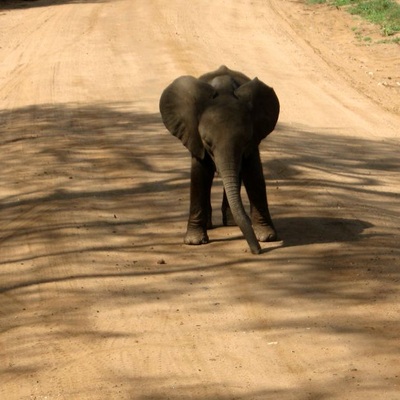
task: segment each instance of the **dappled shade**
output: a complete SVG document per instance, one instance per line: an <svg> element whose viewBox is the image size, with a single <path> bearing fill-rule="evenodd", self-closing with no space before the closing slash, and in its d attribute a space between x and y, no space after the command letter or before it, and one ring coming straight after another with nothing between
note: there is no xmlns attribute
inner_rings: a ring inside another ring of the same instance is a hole
<svg viewBox="0 0 400 400"><path fill-rule="evenodd" d="M42 343L59 348L71 348L71 343L125 343L146 345L153 343L158 333L147 330L150 315L181 313L199 317L205 313L212 318L208 327L181 325L169 335L189 334L193 328L211 340L217 335L236 335L244 331L257 336L264 335L270 343L283 342L290 333L312 331L316 346L324 347L324 338L336 337L353 345L351 349L324 359L324 368L336 371L314 395L321 399L327 398L358 373L335 370L338 361L352 365L356 358L371 357L379 363L398 355L398 318L377 312L379 306L388 304L397 296L399 277L399 248L393 245L393 235L399 234L387 222L396 217L398 196L395 186L400 165L396 148L389 142L350 138L327 128L316 129L282 124L261 147L272 215L283 242L270 245L260 258L241 252L227 252L231 241L242 240L236 228L223 228L218 220L209 245L189 250L180 243L188 205L189 175L189 155L186 149L162 127L160 115L142 113L123 103L73 104L41 105L0 111L0 173L3 186L0 201L0 263L1 327L8 354L19 354L22 360L18 366L3 364L0 373L9 377L22 372L33 376L47 368L41 362L41 347L24 347L30 331ZM223 316L234 306L250 305L258 310L281 309L284 316L295 301L304 312L284 318L251 318L226 326ZM124 329L97 325L96 318L103 312L125 312L130 328ZM140 399L165 399L165 391L157 391L160 381L148 376L140 381L149 392ZM279 389L257 392L249 390L243 399L261 399L266 397L293 398L293 392ZM181 382L166 372L163 386L177 385L181 398L197 388L190 382ZM201 387L213 398L228 399L221 387L206 383ZM370 380L372 388L395 379L363 371ZM209 299L206 295L218 286L224 288L226 297ZM116 381L131 385L133 398L135 383L132 377L115 376ZM134 311L144 303L150 308L149 316L136 315ZM218 181L213 201L218 210L222 189ZM161 353L163 365L167 366L170 348ZM232 233L230 239L218 234L222 228ZM102 364L95 354L88 354L93 364ZM330 310L330 321L327 325L324 310ZM366 312L351 316L362 305ZM303 141L302 151L294 144ZM177 262L169 261L179 253ZM302 340L311 340L305 333Z"/></svg>
<svg viewBox="0 0 400 400"><path fill-rule="evenodd" d="M21 9L35 7L42 7L58 5L67 4L76 4L99 3L103 3L111 1L109 0L0 0L0 10L4 10Z"/></svg>

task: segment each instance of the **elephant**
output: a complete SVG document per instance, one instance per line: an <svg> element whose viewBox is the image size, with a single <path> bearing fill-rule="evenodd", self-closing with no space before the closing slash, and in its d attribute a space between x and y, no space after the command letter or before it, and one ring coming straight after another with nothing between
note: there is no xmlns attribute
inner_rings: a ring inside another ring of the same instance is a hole
<svg viewBox="0 0 400 400"><path fill-rule="evenodd" d="M205 74L197 78L187 75L178 77L162 92L159 105L162 120L169 133L180 139L191 155L190 211L184 243L193 245L209 243L207 229L212 228L210 193L215 172L221 177L224 189L222 205L223 222L226 226L232 218L241 230L253 254L258 254L262 251L259 242L279 240L269 212L265 182L259 149L259 142L275 129L280 110L280 104L275 91L257 78L252 79L223 65L216 70ZM250 203L250 219L244 208L240 192L243 181Z"/></svg>

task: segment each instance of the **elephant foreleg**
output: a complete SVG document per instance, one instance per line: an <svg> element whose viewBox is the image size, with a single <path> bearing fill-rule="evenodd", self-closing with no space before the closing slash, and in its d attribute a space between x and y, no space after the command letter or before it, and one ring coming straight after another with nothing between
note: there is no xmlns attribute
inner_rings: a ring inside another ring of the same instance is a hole
<svg viewBox="0 0 400 400"><path fill-rule="evenodd" d="M207 228L212 228L212 212L210 198L211 188L215 172L215 167L213 162L207 153L202 161L192 156L190 195L190 209L186 235L184 241L187 244L192 244L194 245L208 243L209 239L207 233Z"/></svg>
<svg viewBox="0 0 400 400"><path fill-rule="evenodd" d="M245 186L250 203L250 213L254 231L258 240L262 242L273 241L277 240L277 234L271 218L268 206L266 189L263 171L258 147L257 150L252 152L243 162L242 169L242 174L243 182Z"/></svg>

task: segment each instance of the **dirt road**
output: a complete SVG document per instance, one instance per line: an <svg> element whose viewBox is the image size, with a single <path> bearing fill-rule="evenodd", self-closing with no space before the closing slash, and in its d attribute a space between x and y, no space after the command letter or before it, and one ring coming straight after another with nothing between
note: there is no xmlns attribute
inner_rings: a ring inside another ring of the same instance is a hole
<svg viewBox="0 0 400 400"><path fill-rule="evenodd" d="M380 61L366 55L367 49L352 42L353 32L345 29L349 17L334 10L305 7L300 1L258 0L235 2L221 0L189 2L181 0L56 1L40 0L33 2L3 2L0 11L0 175L0 399L126 399L311 400L400 399L399 246L400 196L399 128L396 48L387 46ZM164 87L180 74L199 75L224 64L273 85L281 101L282 110L278 129L261 145L271 211L282 241L264 245L261 256L252 256L237 227L220 227L221 183L217 180L213 196L215 230L209 231L211 244L197 247L182 245L188 208L190 154L161 124L157 102ZM338 41L326 34L333 25ZM344 52L353 45L353 59Z"/></svg>

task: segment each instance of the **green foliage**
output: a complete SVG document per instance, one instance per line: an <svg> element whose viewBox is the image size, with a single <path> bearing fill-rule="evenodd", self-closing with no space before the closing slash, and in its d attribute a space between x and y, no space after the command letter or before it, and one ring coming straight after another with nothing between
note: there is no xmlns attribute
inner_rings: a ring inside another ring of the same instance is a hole
<svg viewBox="0 0 400 400"><path fill-rule="evenodd" d="M383 34L386 36L392 35L400 31L400 5L391 0L372 0L362 1L358 0L350 9L351 14L359 15L371 22L381 26Z"/></svg>
<svg viewBox="0 0 400 400"><path fill-rule="evenodd" d="M399 44L400 46L400 37L395 37L390 39L386 39L376 42L378 43L385 44L392 43Z"/></svg>
<svg viewBox="0 0 400 400"><path fill-rule="evenodd" d="M316 4L321 4L325 3L340 7L345 6L351 14L358 15L371 22L377 24L381 27L383 35L388 36L393 35L400 32L400 4L399 4L393 0L308 0L309 3Z"/></svg>
<svg viewBox="0 0 400 400"><path fill-rule="evenodd" d="M358 0L337 0L333 2L335 4L333 5L339 6L343 6L355 3Z"/></svg>

